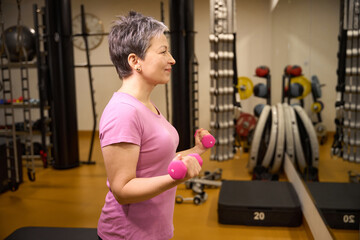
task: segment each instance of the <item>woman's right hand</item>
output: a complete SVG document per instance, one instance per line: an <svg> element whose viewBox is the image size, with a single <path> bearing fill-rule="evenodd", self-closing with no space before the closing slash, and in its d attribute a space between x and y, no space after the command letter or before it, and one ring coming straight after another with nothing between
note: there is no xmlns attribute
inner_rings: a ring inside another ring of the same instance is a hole
<svg viewBox="0 0 360 240"><path fill-rule="evenodd" d="M191 155L182 156L178 154L169 165L168 170L168 172L172 178L176 180L185 181L188 179L198 176L201 170L201 165L199 161L195 156L196 155L189 154ZM198 159L199 157L202 163L202 161L199 155L197 155Z"/></svg>
<svg viewBox="0 0 360 240"><path fill-rule="evenodd" d="M187 168L187 173L185 179L186 180L192 178L193 178L199 175L202 167L200 166L199 162L196 157L189 155L188 155L184 157L183 156L182 160Z"/></svg>

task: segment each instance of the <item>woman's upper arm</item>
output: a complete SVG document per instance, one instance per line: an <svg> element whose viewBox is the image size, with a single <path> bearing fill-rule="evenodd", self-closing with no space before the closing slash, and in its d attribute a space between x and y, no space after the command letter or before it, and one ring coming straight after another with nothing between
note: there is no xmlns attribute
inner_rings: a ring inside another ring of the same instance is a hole
<svg viewBox="0 0 360 240"><path fill-rule="evenodd" d="M138 145L130 143L117 143L103 147L102 152L107 173L108 178L112 192L117 195L121 195L121 189L132 179L136 177L136 169L139 156L140 147Z"/></svg>

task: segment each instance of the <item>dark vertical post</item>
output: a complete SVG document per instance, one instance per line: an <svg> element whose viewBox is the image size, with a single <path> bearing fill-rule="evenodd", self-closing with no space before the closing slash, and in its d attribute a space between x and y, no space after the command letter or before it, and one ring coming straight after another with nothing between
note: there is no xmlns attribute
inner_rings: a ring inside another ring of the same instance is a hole
<svg viewBox="0 0 360 240"><path fill-rule="evenodd" d="M88 161L82 163L91 164L95 164L95 162L91 160L94 142L95 134L97 123L97 119L95 105L94 92L93 88L92 67L90 61L89 47L88 40L88 35L85 17L85 14L84 5L81 5L81 22L82 36L85 44L85 48L87 63L87 67L89 79L90 93L92 106L93 120L93 127L92 131L91 140L88 158Z"/></svg>
<svg viewBox="0 0 360 240"><path fill-rule="evenodd" d="M171 52L177 63L174 66L172 72L172 123L179 133L180 139L178 150L183 150L191 147L191 130L190 121L191 123L190 114L190 92L191 60L194 54L194 40L193 5L193 0L171 0L169 4L170 10L170 23L171 45Z"/></svg>
<svg viewBox="0 0 360 240"><path fill-rule="evenodd" d="M78 136L77 120L75 79L74 68L74 61L72 37L71 5L70 0L58 0L56 1L46 0L46 21L48 36L49 65L52 101L51 102L52 136L54 148L53 156L54 160L53 167L59 169L65 169L75 167L79 165Z"/></svg>

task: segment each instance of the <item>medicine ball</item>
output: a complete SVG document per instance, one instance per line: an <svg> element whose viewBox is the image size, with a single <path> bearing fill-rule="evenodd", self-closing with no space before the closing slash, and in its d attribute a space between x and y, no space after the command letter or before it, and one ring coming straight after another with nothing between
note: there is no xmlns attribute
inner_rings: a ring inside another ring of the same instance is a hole
<svg viewBox="0 0 360 240"><path fill-rule="evenodd" d="M284 69L284 73L286 76L290 76L291 72L291 70L292 66L290 65L286 65Z"/></svg>
<svg viewBox="0 0 360 240"><path fill-rule="evenodd" d="M296 65L295 65L291 67L291 73L290 71L291 76L300 76L302 73L302 68L300 66Z"/></svg>
<svg viewBox="0 0 360 240"><path fill-rule="evenodd" d="M256 74L256 76L260 77L264 77L268 76L268 75L270 72L269 68L266 66L261 66L257 67L255 72Z"/></svg>
<svg viewBox="0 0 360 240"><path fill-rule="evenodd" d="M292 66L293 65L287 65L284 70L285 75L290 76L300 76L302 73L302 68L300 66L296 65Z"/></svg>
<svg viewBox="0 0 360 240"><path fill-rule="evenodd" d="M260 84L255 85L254 89L253 92L254 90L254 95L257 97L263 98L267 98L269 95L268 96L269 91L268 87L266 87L268 86L262 83L258 83Z"/></svg>
<svg viewBox="0 0 360 240"><path fill-rule="evenodd" d="M292 98L299 97L303 94L304 90L304 88L301 84L297 83L294 83L290 84L290 95L287 96L292 97L294 97Z"/></svg>
<svg viewBox="0 0 360 240"><path fill-rule="evenodd" d="M264 109L265 105L266 104L257 104L254 108L254 115L259 118L263 109Z"/></svg>
<svg viewBox="0 0 360 240"><path fill-rule="evenodd" d="M36 53L36 46L35 31L25 26L13 26L6 29L4 35L5 33L5 42L10 56L8 56L10 62L14 62L25 61L25 60L30 61L35 57ZM24 53L20 52L20 46L22 46ZM18 33L20 35L18 38ZM21 59L19 58L21 54Z"/></svg>

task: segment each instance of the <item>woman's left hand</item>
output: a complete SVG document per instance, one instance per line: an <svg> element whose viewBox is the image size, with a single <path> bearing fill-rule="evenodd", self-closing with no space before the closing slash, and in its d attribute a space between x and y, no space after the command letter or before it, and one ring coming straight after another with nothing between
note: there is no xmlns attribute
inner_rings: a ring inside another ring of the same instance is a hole
<svg viewBox="0 0 360 240"><path fill-rule="evenodd" d="M201 128L199 128L195 133L195 146L204 152L208 149L203 145L202 140L203 137L210 134L208 130Z"/></svg>

